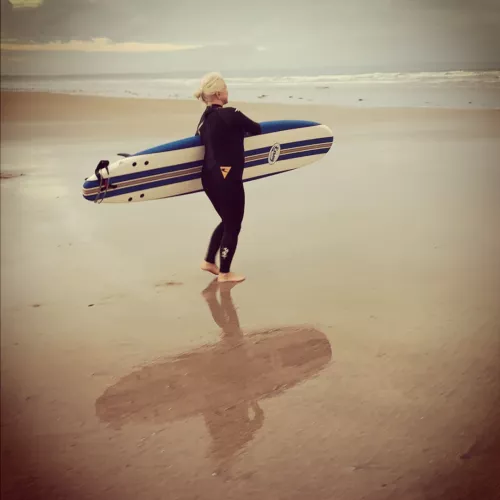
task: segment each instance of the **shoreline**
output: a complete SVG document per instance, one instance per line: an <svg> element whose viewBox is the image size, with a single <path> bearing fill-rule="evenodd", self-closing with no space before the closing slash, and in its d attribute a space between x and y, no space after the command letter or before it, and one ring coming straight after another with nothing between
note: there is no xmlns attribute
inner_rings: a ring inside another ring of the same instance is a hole
<svg viewBox="0 0 500 500"><path fill-rule="evenodd" d="M197 100L179 100L90 96L34 92L23 93L1 91L1 113L2 140L40 139L44 141L56 136L65 141L74 140L102 142L125 140L137 143L142 149L144 144L155 145L186 137L192 136L205 106ZM400 132L399 127L393 130L393 125L400 123L416 126L423 130L429 127L441 128L449 120L456 121L457 130L466 130L468 120L482 126L486 133L497 123L500 110L490 109L408 108L367 108L312 104L297 105L289 104L229 102L229 106L235 106L257 122L281 119L304 119L326 124L331 128L336 139L352 141L367 124L372 124L377 133L394 130L395 138Z"/></svg>
<svg viewBox="0 0 500 500"><path fill-rule="evenodd" d="M1 123L9 123L19 121L37 121L41 118L49 121L66 118L71 115L76 121L95 120L99 118L106 118L110 120L115 120L120 117L116 115L109 115L109 111L118 112L122 115L126 112L132 112L140 109L145 113L157 112L163 108L186 114L197 112L202 112L206 105L194 99L189 100L161 98L80 95L52 92L10 91L1 90L0 95L2 104ZM323 113L340 112L344 118L347 113L358 116L367 115L372 117L391 116L399 116L403 113L408 113L420 116L431 116L435 113L446 115L453 115L459 113L473 114L490 112L497 113L500 109L494 108L466 108L414 107L410 106L394 107L370 107L362 108L354 106L313 103L296 104L291 103L230 101L227 106L250 108L256 112L266 115L266 109L275 108L288 114L293 110L298 115L303 116L312 112L316 114ZM107 104L108 108L101 108L99 104ZM53 104L60 104L60 108L54 109ZM96 105L94 109L89 109L92 104ZM78 110L78 117L74 114ZM43 116L36 114L43 112Z"/></svg>
<svg viewBox="0 0 500 500"><path fill-rule="evenodd" d="M391 109L454 110L500 110L500 85L487 84L484 88L472 87L467 90L468 96L459 94L465 90L458 87L442 88L430 85L426 87L414 87L403 84L393 86L376 83L336 84L341 87L327 86L292 89L266 89L255 87L253 96L248 89L235 89L231 103L242 106L254 105L258 106L262 105L287 106L312 108L317 107L334 107L344 110L348 109L365 110L374 109L387 110ZM129 90L121 90L116 93L75 90L21 89L1 89L1 94L19 94L23 95L44 94L90 98L136 100L142 102L160 102L165 101L183 103L196 102L191 96L185 97L185 92L175 92L163 95L133 92ZM293 91L295 95L287 95Z"/></svg>

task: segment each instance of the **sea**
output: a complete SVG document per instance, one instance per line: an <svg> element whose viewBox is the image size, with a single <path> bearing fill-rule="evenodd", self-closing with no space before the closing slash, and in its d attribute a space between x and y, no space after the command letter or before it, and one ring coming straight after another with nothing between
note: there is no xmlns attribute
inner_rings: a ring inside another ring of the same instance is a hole
<svg viewBox="0 0 500 500"><path fill-rule="evenodd" d="M231 76L226 78L230 93L230 100L237 102L260 102L300 104L323 104L354 107L404 107L479 108L500 109L500 70L483 71L436 71L399 73L389 72L354 74L281 75L277 76ZM191 75L153 74L101 74L97 75L16 76L2 75L1 90L25 92L47 92L98 96L179 100L194 99L193 95L200 81Z"/></svg>

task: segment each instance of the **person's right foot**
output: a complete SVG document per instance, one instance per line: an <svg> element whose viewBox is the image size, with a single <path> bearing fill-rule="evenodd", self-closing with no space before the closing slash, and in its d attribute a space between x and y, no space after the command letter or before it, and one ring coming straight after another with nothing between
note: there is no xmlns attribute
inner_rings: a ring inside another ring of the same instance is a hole
<svg viewBox="0 0 500 500"><path fill-rule="evenodd" d="M246 279L245 276L234 274L236 273L229 272L231 273L220 273L218 276L217 281L220 283L235 283L244 281Z"/></svg>
<svg viewBox="0 0 500 500"><path fill-rule="evenodd" d="M204 271L206 271L214 275L218 275L219 273L219 269L214 263L210 263L206 261L203 261L200 266L200 268Z"/></svg>

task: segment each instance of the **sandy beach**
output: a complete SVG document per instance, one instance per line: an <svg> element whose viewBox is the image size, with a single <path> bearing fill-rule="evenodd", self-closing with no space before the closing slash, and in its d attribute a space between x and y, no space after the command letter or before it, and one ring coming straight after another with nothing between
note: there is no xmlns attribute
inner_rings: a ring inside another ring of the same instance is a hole
<svg viewBox="0 0 500 500"><path fill-rule="evenodd" d="M396 500L495 499L500 487L500 111L483 109L383 108L231 103L257 121L294 118L321 121L332 129L336 140L329 154L318 163L299 170L246 185L246 214L233 268L249 278L237 287L220 289L198 268L217 218L204 194L128 205L96 205L83 199L80 187L101 159L115 159L116 153L135 151L193 134L202 110L198 102L1 92L1 269L2 499L239 500Z"/></svg>

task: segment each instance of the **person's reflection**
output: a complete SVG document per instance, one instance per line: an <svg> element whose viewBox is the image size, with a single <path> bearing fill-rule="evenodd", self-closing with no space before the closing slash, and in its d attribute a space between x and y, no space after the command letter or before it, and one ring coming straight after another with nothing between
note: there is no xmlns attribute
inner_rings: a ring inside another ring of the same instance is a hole
<svg viewBox="0 0 500 500"><path fill-rule="evenodd" d="M237 457L255 437L264 422L264 414L259 404L263 399L275 397L320 372L331 360L331 348L327 338L321 331L306 325L291 325L242 333L230 292L234 285L212 283L202 293L214 320L221 329L221 339L214 344L200 346L188 352L171 356L136 370L122 378L102 394L96 401L96 415L117 430L127 424L149 424L161 426L171 422L202 416L211 438L208 454L216 463L216 473L227 475ZM220 291L220 303L217 295Z"/></svg>
<svg viewBox="0 0 500 500"><path fill-rule="evenodd" d="M220 284L214 279L208 287L203 290L202 295L209 307L212 316L217 325L222 329L222 340L231 342L232 341L237 342L243 340L243 333L240 328L238 316L231 297L231 290L239 283L224 283ZM219 289L221 299L219 304L216 293Z"/></svg>
<svg viewBox="0 0 500 500"><path fill-rule="evenodd" d="M247 397L246 390L248 378L252 377L252 369L251 358L246 349L243 332L241 331L238 316L231 297L231 290L236 284L225 283L220 285L214 280L202 293L210 309L213 319L222 330L220 346L233 346L231 353L234 363L238 365L237 373L238 379L234 381L241 386L241 393L233 392L234 396L239 396L230 407L222 408L214 408L204 412L204 419L212 438L211 454L219 464L217 472L221 473L229 469L232 461L245 445L253 439L256 431L261 428L264 421L264 414L257 401ZM232 379L235 378L236 373L230 372L222 374ZM218 288L220 292L220 304L216 295Z"/></svg>

